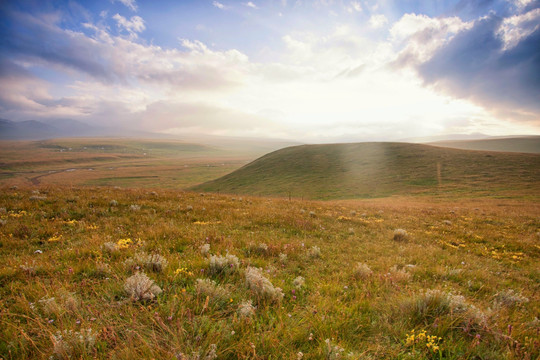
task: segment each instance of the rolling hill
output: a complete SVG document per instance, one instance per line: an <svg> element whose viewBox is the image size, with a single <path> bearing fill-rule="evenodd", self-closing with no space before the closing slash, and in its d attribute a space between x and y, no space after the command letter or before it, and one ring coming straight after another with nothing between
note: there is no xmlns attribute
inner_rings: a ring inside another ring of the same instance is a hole
<svg viewBox="0 0 540 360"><path fill-rule="evenodd" d="M429 143L430 145L453 148L459 149L472 150L498 151L507 152L540 153L540 136L524 136L520 137L508 137L470 140L449 140L433 142Z"/></svg>
<svg viewBox="0 0 540 360"><path fill-rule="evenodd" d="M475 196L528 196L537 197L540 193L540 155L534 154L510 153L462 150L407 143L353 143L347 144L306 145L285 148L268 154L223 177L191 188L197 191L217 192L269 196L288 196L315 199L337 199L381 197L395 195L432 194L447 196L458 196L465 193Z"/></svg>

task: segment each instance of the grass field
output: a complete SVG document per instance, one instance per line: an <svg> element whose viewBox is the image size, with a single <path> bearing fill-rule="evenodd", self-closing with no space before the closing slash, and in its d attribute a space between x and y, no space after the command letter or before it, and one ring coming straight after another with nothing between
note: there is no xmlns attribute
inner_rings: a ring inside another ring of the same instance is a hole
<svg viewBox="0 0 540 360"><path fill-rule="evenodd" d="M80 185L134 187L158 187L180 189L214 179L230 172L272 149L271 145L255 147L250 145L223 144L215 146L171 140L150 140L99 138L78 138L41 141L0 141L0 184L9 186L16 185Z"/></svg>
<svg viewBox="0 0 540 360"><path fill-rule="evenodd" d="M470 150L495 151L508 152L534 153L540 154L540 136L523 136L521 137L485 139L475 140L455 140L434 142L430 145L461 149Z"/></svg>
<svg viewBox="0 0 540 360"><path fill-rule="evenodd" d="M539 289L540 223L538 202L521 199L479 199L448 201L430 197L394 197L386 199L319 202L192 193L160 189L128 189L48 186L0 190L0 357L4 359L95 358L136 359L537 359L540 354Z"/></svg>
<svg viewBox="0 0 540 360"><path fill-rule="evenodd" d="M270 153L227 175L191 188L196 191L203 191L270 196L290 196L298 198L331 199L368 198L395 195L428 195L454 198L475 196L507 197L524 196L538 199L540 192L540 154L509 153L461 150L406 143L357 143L351 144L308 145L290 147Z"/></svg>

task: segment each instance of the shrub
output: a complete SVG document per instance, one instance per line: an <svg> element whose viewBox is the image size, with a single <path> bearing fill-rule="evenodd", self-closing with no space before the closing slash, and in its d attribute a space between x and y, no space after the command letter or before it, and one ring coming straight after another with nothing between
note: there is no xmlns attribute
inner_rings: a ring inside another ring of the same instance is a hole
<svg viewBox="0 0 540 360"><path fill-rule="evenodd" d="M157 272L161 272L165 269L169 262L162 256L158 254L149 254L142 252L135 254L133 258L130 258L125 261L125 265L133 269L139 267L147 269L149 271Z"/></svg>
<svg viewBox="0 0 540 360"><path fill-rule="evenodd" d="M61 308L56 301L55 297L43 297L37 301L45 315L51 315L58 314L61 310Z"/></svg>
<svg viewBox="0 0 540 360"><path fill-rule="evenodd" d="M512 289L508 289L501 291L496 294L494 300L494 308L509 307L513 307L520 304L529 302L529 299L516 292Z"/></svg>
<svg viewBox="0 0 540 360"><path fill-rule="evenodd" d="M324 341L326 345L325 350L325 358L328 360L332 360L341 358L345 349L337 345L333 345L329 338Z"/></svg>
<svg viewBox="0 0 540 360"><path fill-rule="evenodd" d="M253 267L248 267L245 272L245 276L247 287L254 292L257 297L262 300L267 300L271 302L280 302L284 295L280 287L274 287L270 280L265 277L260 269Z"/></svg>
<svg viewBox="0 0 540 360"><path fill-rule="evenodd" d="M212 255L209 259L209 270L210 274L229 274L237 272L239 268L239 259L235 255L227 254L224 256Z"/></svg>
<svg viewBox="0 0 540 360"><path fill-rule="evenodd" d="M158 295L162 292L161 288L154 283L147 275L141 272L139 272L134 275L128 278L125 283L124 288L126 292L129 296L131 300L136 301L146 301L154 299Z"/></svg>
<svg viewBox="0 0 540 360"><path fill-rule="evenodd" d="M486 327L486 318L485 314L473 305L467 303L463 295L455 295L438 290L430 290L422 291L422 292L412 299L408 301L402 309L404 312L409 313L412 320L426 324L427 323L438 318L446 316L450 318L453 322L458 324L470 331L478 332Z"/></svg>
<svg viewBox="0 0 540 360"><path fill-rule="evenodd" d="M92 329L88 328L79 330L81 331L65 330L62 332L58 331L52 338L53 344L53 352L56 357L62 359L75 357L76 358L82 358L83 355L91 352L94 347L96 339L96 335L93 333Z"/></svg>
<svg viewBox="0 0 540 360"><path fill-rule="evenodd" d="M307 252L308 256L311 258L320 258L321 256L321 251L319 247L317 246L312 246Z"/></svg>
<svg viewBox="0 0 540 360"><path fill-rule="evenodd" d="M230 294L228 290L223 287L219 285L214 281L209 279L197 279L195 287L196 292L201 295L206 296L213 300L225 300L229 298Z"/></svg>
<svg viewBox="0 0 540 360"><path fill-rule="evenodd" d="M238 312L239 316L243 319L250 318L255 315L255 307L253 307L252 302L251 300L247 300L241 302L238 308Z"/></svg>
<svg viewBox="0 0 540 360"><path fill-rule="evenodd" d="M402 242L407 241L409 240L409 236L406 230L402 229L395 229L394 231L393 240L395 241Z"/></svg>
<svg viewBox="0 0 540 360"><path fill-rule="evenodd" d="M299 289L303 287L305 283L305 281L304 277L300 276L298 276L293 280L293 284L295 288Z"/></svg>
<svg viewBox="0 0 540 360"><path fill-rule="evenodd" d="M269 252L268 245L265 243L261 243L257 244L250 244L248 248L248 253L251 254L255 254L263 256L268 255L268 250Z"/></svg>
<svg viewBox="0 0 540 360"><path fill-rule="evenodd" d="M412 277L410 273L405 270L404 268L400 269L398 269L398 267L394 265L390 270L388 274L390 280L394 282L401 282L405 283L409 281Z"/></svg>
<svg viewBox="0 0 540 360"><path fill-rule="evenodd" d="M202 354L201 356L200 351L191 352L193 353L190 355L186 355L181 352L177 354L176 355L176 359L181 360L213 360L217 358L217 347L215 344L211 344L207 352L203 355Z"/></svg>
<svg viewBox="0 0 540 360"><path fill-rule="evenodd" d="M373 272L369 267L367 264L358 262L360 263L357 263L354 269L354 276L355 278L364 280L367 279L372 276Z"/></svg>
<svg viewBox="0 0 540 360"><path fill-rule="evenodd" d="M119 249L116 243L112 242L107 242L102 245L102 251L108 253L112 253L118 251Z"/></svg>
<svg viewBox="0 0 540 360"><path fill-rule="evenodd" d="M210 244L206 243L199 248L201 253L203 256L207 256L209 254L210 250Z"/></svg>

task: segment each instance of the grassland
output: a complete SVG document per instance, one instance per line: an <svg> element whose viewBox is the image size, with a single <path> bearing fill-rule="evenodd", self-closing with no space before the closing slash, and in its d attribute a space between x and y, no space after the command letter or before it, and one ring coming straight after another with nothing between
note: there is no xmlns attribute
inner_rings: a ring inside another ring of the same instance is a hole
<svg viewBox="0 0 540 360"><path fill-rule="evenodd" d="M76 185L138 187L155 187L157 183L162 188L183 188L214 179L234 170L266 152L272 145L255 147L250 144L235 144L225 143L215 146L165 139L148 140L104 138L77 138L40 141L0 141L0 185L14 186L41 185Z"/></svg>
<svg viewBox="0 0 540 360"><path fill-rule="evenodd" d="M538 262L540 254L540 205L533 200L491 199L448 201L428 196L323 202L191 193L162 189L131 189L45 186L0 190L0 357L4 359L94 358L137 359L536 359L540 356L539 331L540 295ZM132 275L144 272L162 291L148 282L135 293ZM406 230L407 236L393 238L397 228Z"/></svg>
<svg viewBox="0 0 540 360"><path fill-rule="evenodd" d="M407 143L359 143L351 144L307 145L290 147L270 153L223 177L191 188L196 191L209 191L236 194L244 194L319 199L339 199L384 197L394 195L429 195L450 198L487 196L492 197L507 197L524 196L537 199L540 194L540 154L528 154L462 150Z"/></svg>
<svg viewBox="0 0 540 360"><path fill-rule="evenodd" d="M540 136L521 136L523 137L503 138L495 138L475 140L464 140L440 141L431 143L431 145L461 149L470 150L495 151L506 152L536 153L540 153Z"/></svg>

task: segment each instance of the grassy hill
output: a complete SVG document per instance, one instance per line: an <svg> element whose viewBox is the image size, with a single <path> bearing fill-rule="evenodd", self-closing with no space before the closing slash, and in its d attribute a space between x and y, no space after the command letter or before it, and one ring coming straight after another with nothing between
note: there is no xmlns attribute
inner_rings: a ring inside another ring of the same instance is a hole
<svg viewBox="0 0 540 360"><path fill-rule="evenodd" d="M496 138L473 140L458 140L433 142L429 145L453 148L459 149L474 150L497 151L508 152L514 152L533 153L540 154L540 136L533 136L529 137L523 136L524 137L500 138Z"/></svg>
<svg viewBox="0 0 540 360"><path fill-rule="evenodd" d="M257 195L270 195L300 197L315 199L335 199L380 197L398 194L439 194L452 196L464 193L475 196L511 196L524 191L531 196L538 196L540 192L540 155L530 154L472 151L444 148L418 144L398 143L356 143L348 144L305 145L285 148L268 154L221 178L195 186L192 190Z"/></svg>

